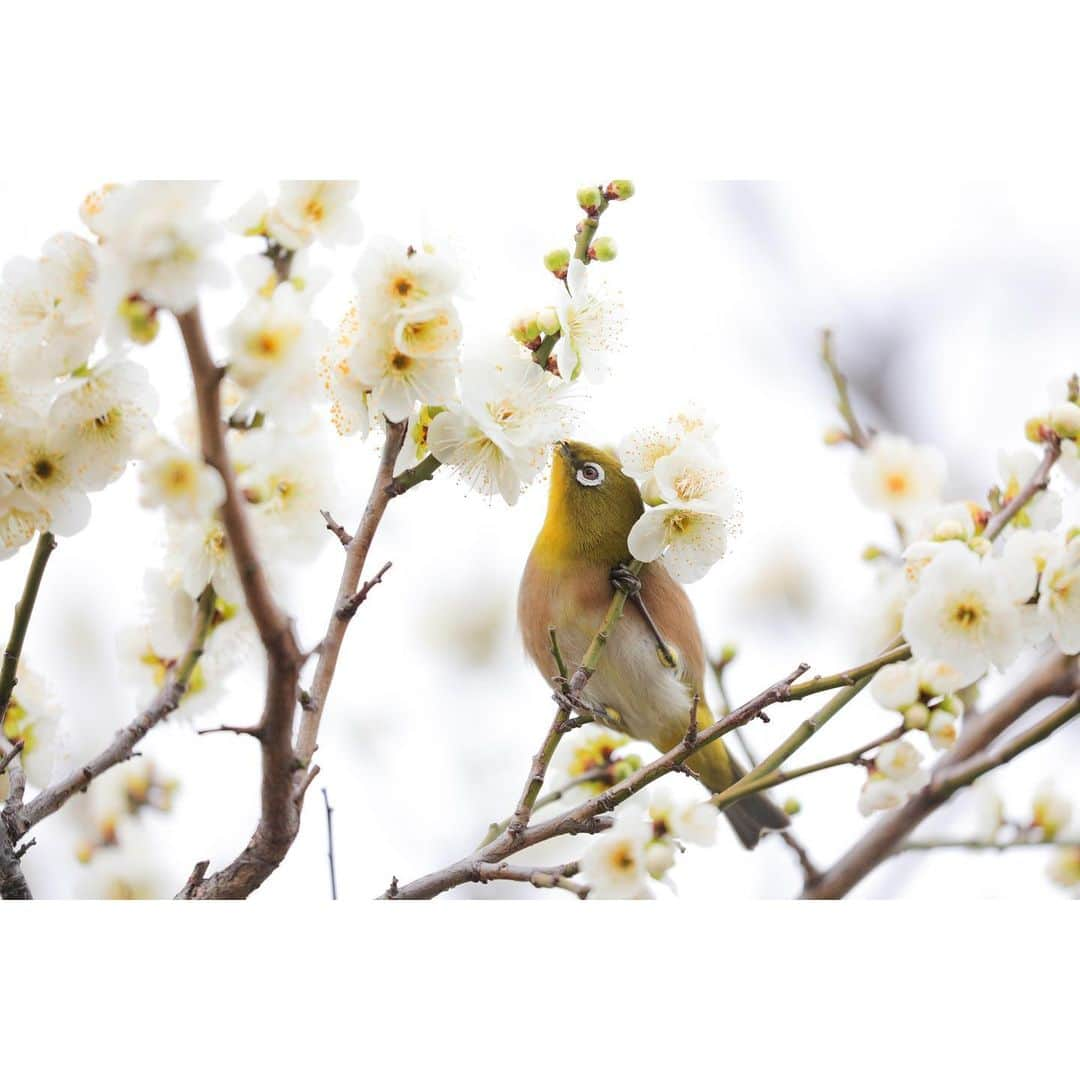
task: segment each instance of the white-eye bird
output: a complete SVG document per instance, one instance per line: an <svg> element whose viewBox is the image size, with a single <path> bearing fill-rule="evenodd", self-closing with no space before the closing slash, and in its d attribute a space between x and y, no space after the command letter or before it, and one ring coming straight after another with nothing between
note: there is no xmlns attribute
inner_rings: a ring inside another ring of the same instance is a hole
<svg viewBox="0 0 1080 1080"><path fill-rule="evenodd" d="M627 536L644 509L637 483L623 473L615 455L579 442L560 442L555 447L546 518L526 564L519 591L518 616L527 652L552 687L557 688L557 668L551 652L549 628L555 628L559 648L570 671L579 663L604 618L614 593L612 574L631 560ZM607 641L596 669L581 695L582 702L606 717L605 723L666 753L685 736L695 694L699 700L696 715L699 730L715 722L704 698L705 650L689 596L660 563L649 563L640 573L640 597L670 655L666 658L654 632L639 609L629 602ZM724 811L745 847L755 847L763 831L786 829L790 823L786 815L761 792L741 799ZM687 764L712 792L721 792L744 774L719 738L688 758Z"/></svg>

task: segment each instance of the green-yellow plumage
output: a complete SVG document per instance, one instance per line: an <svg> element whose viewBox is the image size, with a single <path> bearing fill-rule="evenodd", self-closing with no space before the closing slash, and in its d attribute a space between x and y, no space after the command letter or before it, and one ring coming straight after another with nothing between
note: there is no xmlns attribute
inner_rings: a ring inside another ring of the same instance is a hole
<svg viewBox="0 0 1080 1080"><path fill-rule="evenodd" d="M559 443L554 458L546 519L525 567L519 594L519 620L527 651L550 684L557 673L550 651L549 628L555 627L561 651L569 665L578 663L603 618L614 592L609 577L612 568L631 560L626 538L644 509L637 484L623 473L615 455L581 443ZM611 725L666 752L685 735L694 694L700 699L696 717L700 729L714 722L704 698L705 654L690 599L660 564L648 564L641 573L642 600L676 659L675 669L666 662L646 621L633 605L628 605L608 640L583 697L593 707L609 715ZM726 811L743 844L753 848L763 830L785 828L788 818L761 794L741 800ZM723 791L742 774L720 739L693 755L687 763L713 792Z"/></svg>

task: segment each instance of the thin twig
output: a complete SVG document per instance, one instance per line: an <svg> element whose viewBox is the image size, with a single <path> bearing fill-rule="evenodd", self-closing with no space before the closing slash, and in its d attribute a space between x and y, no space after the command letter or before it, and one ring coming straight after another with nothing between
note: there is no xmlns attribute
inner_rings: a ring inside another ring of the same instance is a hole
<svg viewBox="0 0 1080 1080"><path fill-rule="evenodd" d="M516 865L504 862L496 864L484 863L477 864L475 881L484 884L500 880L523 882L540 889L560 888L573 893L580 899L586 899L590 890L588 886L570 880L581 871L577 861L549 868L540 868Z"/></svg>
<svg viewBox="0 0 1080 1080"><path fill-rule="evenodd" d="M329 511L323 510L320 513L326 524L326 528L337 537L342 546L347 548L352 540L351 534L333 518Z"/></svg>
<svg viewBox="0 0 1080 1080"><path fill-rule="evenodd" d="M47 562L56 546L56 540L51 532L42 532L39 537L30 563L21 596L16 605L11 631L4 651L2 664L0 668L0 727L2 727L17 679L17 667Z"/></svg>
<svg viewBox="0 0 1080 1080"><path fill-rule="evenodd" d="M1069 839L1058 837L1051 838L1039 836L1018 838L1007 840L963 839L943 839L911 840L897 847L897 853L910 852L926 852L950 850L1005 852L1025 848L1080 848L1080 839L1075 838Z"/></svg>
<svg viewBox="0 0 1080 1080"><path fill-rule="evenodd" d="M360 606L365 600L372 589L381 582L384 576L392 568L392 562L387 561L374 577L362 585L360 589L343 604L336 613L338 619L348 621L353 617Z"/></svg>
<svg viewBox="0 0 1080 1080"><path fill-rule="evenodd" d="M332 814L333 808L330 803L327 788L321 787L325 807L328 851L327 849L332 900L338 900L336 877Z"/></svg>
<svg viewBox="0 0 1080 1080"><path fill-rule="evenodd" d="M987 540L994 540L1014 517L1040 492L1046 489L1054 465L1060 457L1062 451L1060 438L1051 431L1048 435L1042 459L1035 471L1023 487L989 519L983 534Z"/></svg>
<svg viewBox="0 0 1080 1080"><path fill-rule="evenodd" d="M861 449L865 449L869 444L869 439L857 418L850 400L848 381L836 362L833 349L833 338L831 330L826 329L822 332L821 347L821 358L831 377L837 392L837 407L848 428L847 436L852 443Z"/></svg>

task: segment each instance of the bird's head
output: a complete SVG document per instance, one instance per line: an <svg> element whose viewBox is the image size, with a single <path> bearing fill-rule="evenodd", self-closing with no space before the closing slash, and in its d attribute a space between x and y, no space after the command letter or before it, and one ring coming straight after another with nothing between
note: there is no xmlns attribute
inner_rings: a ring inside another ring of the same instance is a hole
<svg viewBox="0 0 1080 1080"><path fill-rule="evenodd" d="M587 561L611 566L630 559L626 537L644 510L637 483L624 474L614 453L579 442L565 441L555 445L546 518L535 548L536 555L550 562Z"/></svg>

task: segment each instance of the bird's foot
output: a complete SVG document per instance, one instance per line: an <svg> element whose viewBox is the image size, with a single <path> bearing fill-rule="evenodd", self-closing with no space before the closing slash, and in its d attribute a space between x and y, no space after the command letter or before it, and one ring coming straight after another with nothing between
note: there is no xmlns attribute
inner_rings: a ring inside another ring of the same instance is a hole
<svg viewBox="0 0 1080 1080"><path fill-rule="evenodd" d="M639 595L642 587L640 578L627 567L620 565L615 567L610 571L609 580L616 589L624 593L629 597L634 597Z"/></svg>

